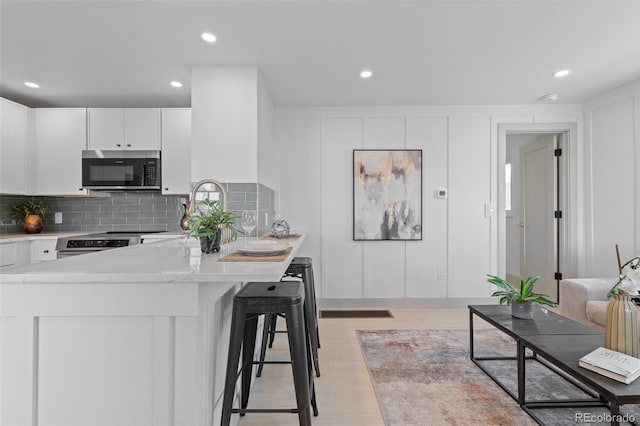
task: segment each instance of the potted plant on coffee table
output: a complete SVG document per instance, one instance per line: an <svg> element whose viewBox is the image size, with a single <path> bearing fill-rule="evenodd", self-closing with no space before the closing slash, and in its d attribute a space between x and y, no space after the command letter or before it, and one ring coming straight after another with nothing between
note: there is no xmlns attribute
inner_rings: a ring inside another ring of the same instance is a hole
<svg viewBox="0 0 640 426"><path fill-rule="evenodd" d="M201 202L205 209L198 207L197 212L190 217L188 234L193 237L199 238L202 252L206 253L217 252L220 250L220 246L222 235L224 229L229 229L231 233L231 239L237 238L237 231L234 225L239 216L231 212L222 211L221 202L206 199Z"/></svg>
<svg viewBox="0 0 640 426"><path fill-rule="evenodd" d="M553 307L557 306L556 303L548 299L546 294L541 294L533 293L533 289L535 282L541 277L536 275L525 278L520 278L520 288L516 288L500 277L492 275L487 275L487 282L496 285L502 289L491 294L499 298L500 304L504 304L511 305L512 316L523 319L533 319L533 304Z"/></svg>
<svg viewBox="0 0 640 426"><path fill-rule="evenodd" d="M44 229L43 218L47 212L47 208L43 200L25 200L12 206L11 211L11 216L14 218L23 222L23 231L28 234L39 233Z"/></svg>

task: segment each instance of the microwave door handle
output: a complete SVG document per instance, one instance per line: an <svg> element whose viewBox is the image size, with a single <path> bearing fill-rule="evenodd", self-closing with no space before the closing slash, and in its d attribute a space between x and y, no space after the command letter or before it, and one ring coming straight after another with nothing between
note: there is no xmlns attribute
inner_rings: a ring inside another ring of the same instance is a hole
<svg viewBox="0 0 640 426"><path fill-rule="evenodd" d="M146 186L147 184L147 165L143 165L142 168L142 186Z"/></svg>

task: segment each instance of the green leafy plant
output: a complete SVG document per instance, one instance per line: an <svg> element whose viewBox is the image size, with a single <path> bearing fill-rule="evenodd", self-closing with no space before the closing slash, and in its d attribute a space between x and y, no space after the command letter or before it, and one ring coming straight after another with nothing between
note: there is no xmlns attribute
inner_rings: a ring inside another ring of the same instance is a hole
<svg viewBox="0 0 640 426"><path fill-rule="evenodd" d="M47 211L47 207L42 200L26 200L16 204L11 207L11 216L16 219L20 220L24 220L27 216L32 215L38 215L43 219Z"/></svg>
<svg viewBox="0 0 640 426"><path fill-rule="evenodd" d="M237 238L237 231L234 225L239 216L231 212L223 211L220 201L213 201L208 199L202 200L202 205L204 205L204 209L198 207L197 212L190 217L188 235L195 238L206 237L210 238L212 246L215 242L217 234L225 228L231 230L231 239L234 240Z"/></svg>
<svg viewBox="0 0 640 426"><path fill-rule="evenodd" d="M554 302L549 300L547 294L541 294L533 293L533 288L535 283L541 276L530 276L525 279L520 277L520 287L519 289L513 286L503 279L493 275L487 275L487 282L495 285L501 288L501 290L495 291L491 296L500 297L500 304L525 303L529 302L554 307L558 305Z"/></svg>

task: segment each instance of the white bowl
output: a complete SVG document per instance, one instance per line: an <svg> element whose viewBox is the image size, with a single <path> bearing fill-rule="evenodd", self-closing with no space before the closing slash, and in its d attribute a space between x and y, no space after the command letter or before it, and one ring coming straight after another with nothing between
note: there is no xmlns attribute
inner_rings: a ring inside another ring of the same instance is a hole
<svg viewBox="0 0 640 426"><path fill-rule="evenodd" d="M277 246L281 244L281 243L277 241L265 240L256 240L254 241L249 241L248 243L249 247L250 247L255 250L272 250L276 248Z"/></svg>

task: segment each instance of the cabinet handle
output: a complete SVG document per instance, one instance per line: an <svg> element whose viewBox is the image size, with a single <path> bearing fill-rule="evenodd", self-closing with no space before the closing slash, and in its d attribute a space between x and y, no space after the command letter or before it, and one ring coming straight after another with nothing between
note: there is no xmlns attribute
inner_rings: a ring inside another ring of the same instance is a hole
<svg viewBox="0 0 640 426"><path fill-rule="evenodd" d="M48 249L44 250L43 253L46 253L44 254L49 253L49 250Z"/></svg>
<svg viewBox="0 0 640 426"><path fill-rule="evenodd" d="M119 149L121 146L121 144L116 144L116 145Z"/></svg>
<svg viewBox="0 0 640 426"><path fill-rule="evenodd" d="M127 144L127 147L132 147L132 145L131 144Z"/></svg>
<svg viewBox="0 0 640 426"><path fill-rule="evenodd" d="M164 190L167 191L170 189L166 187L165 186Z"/></svg>

